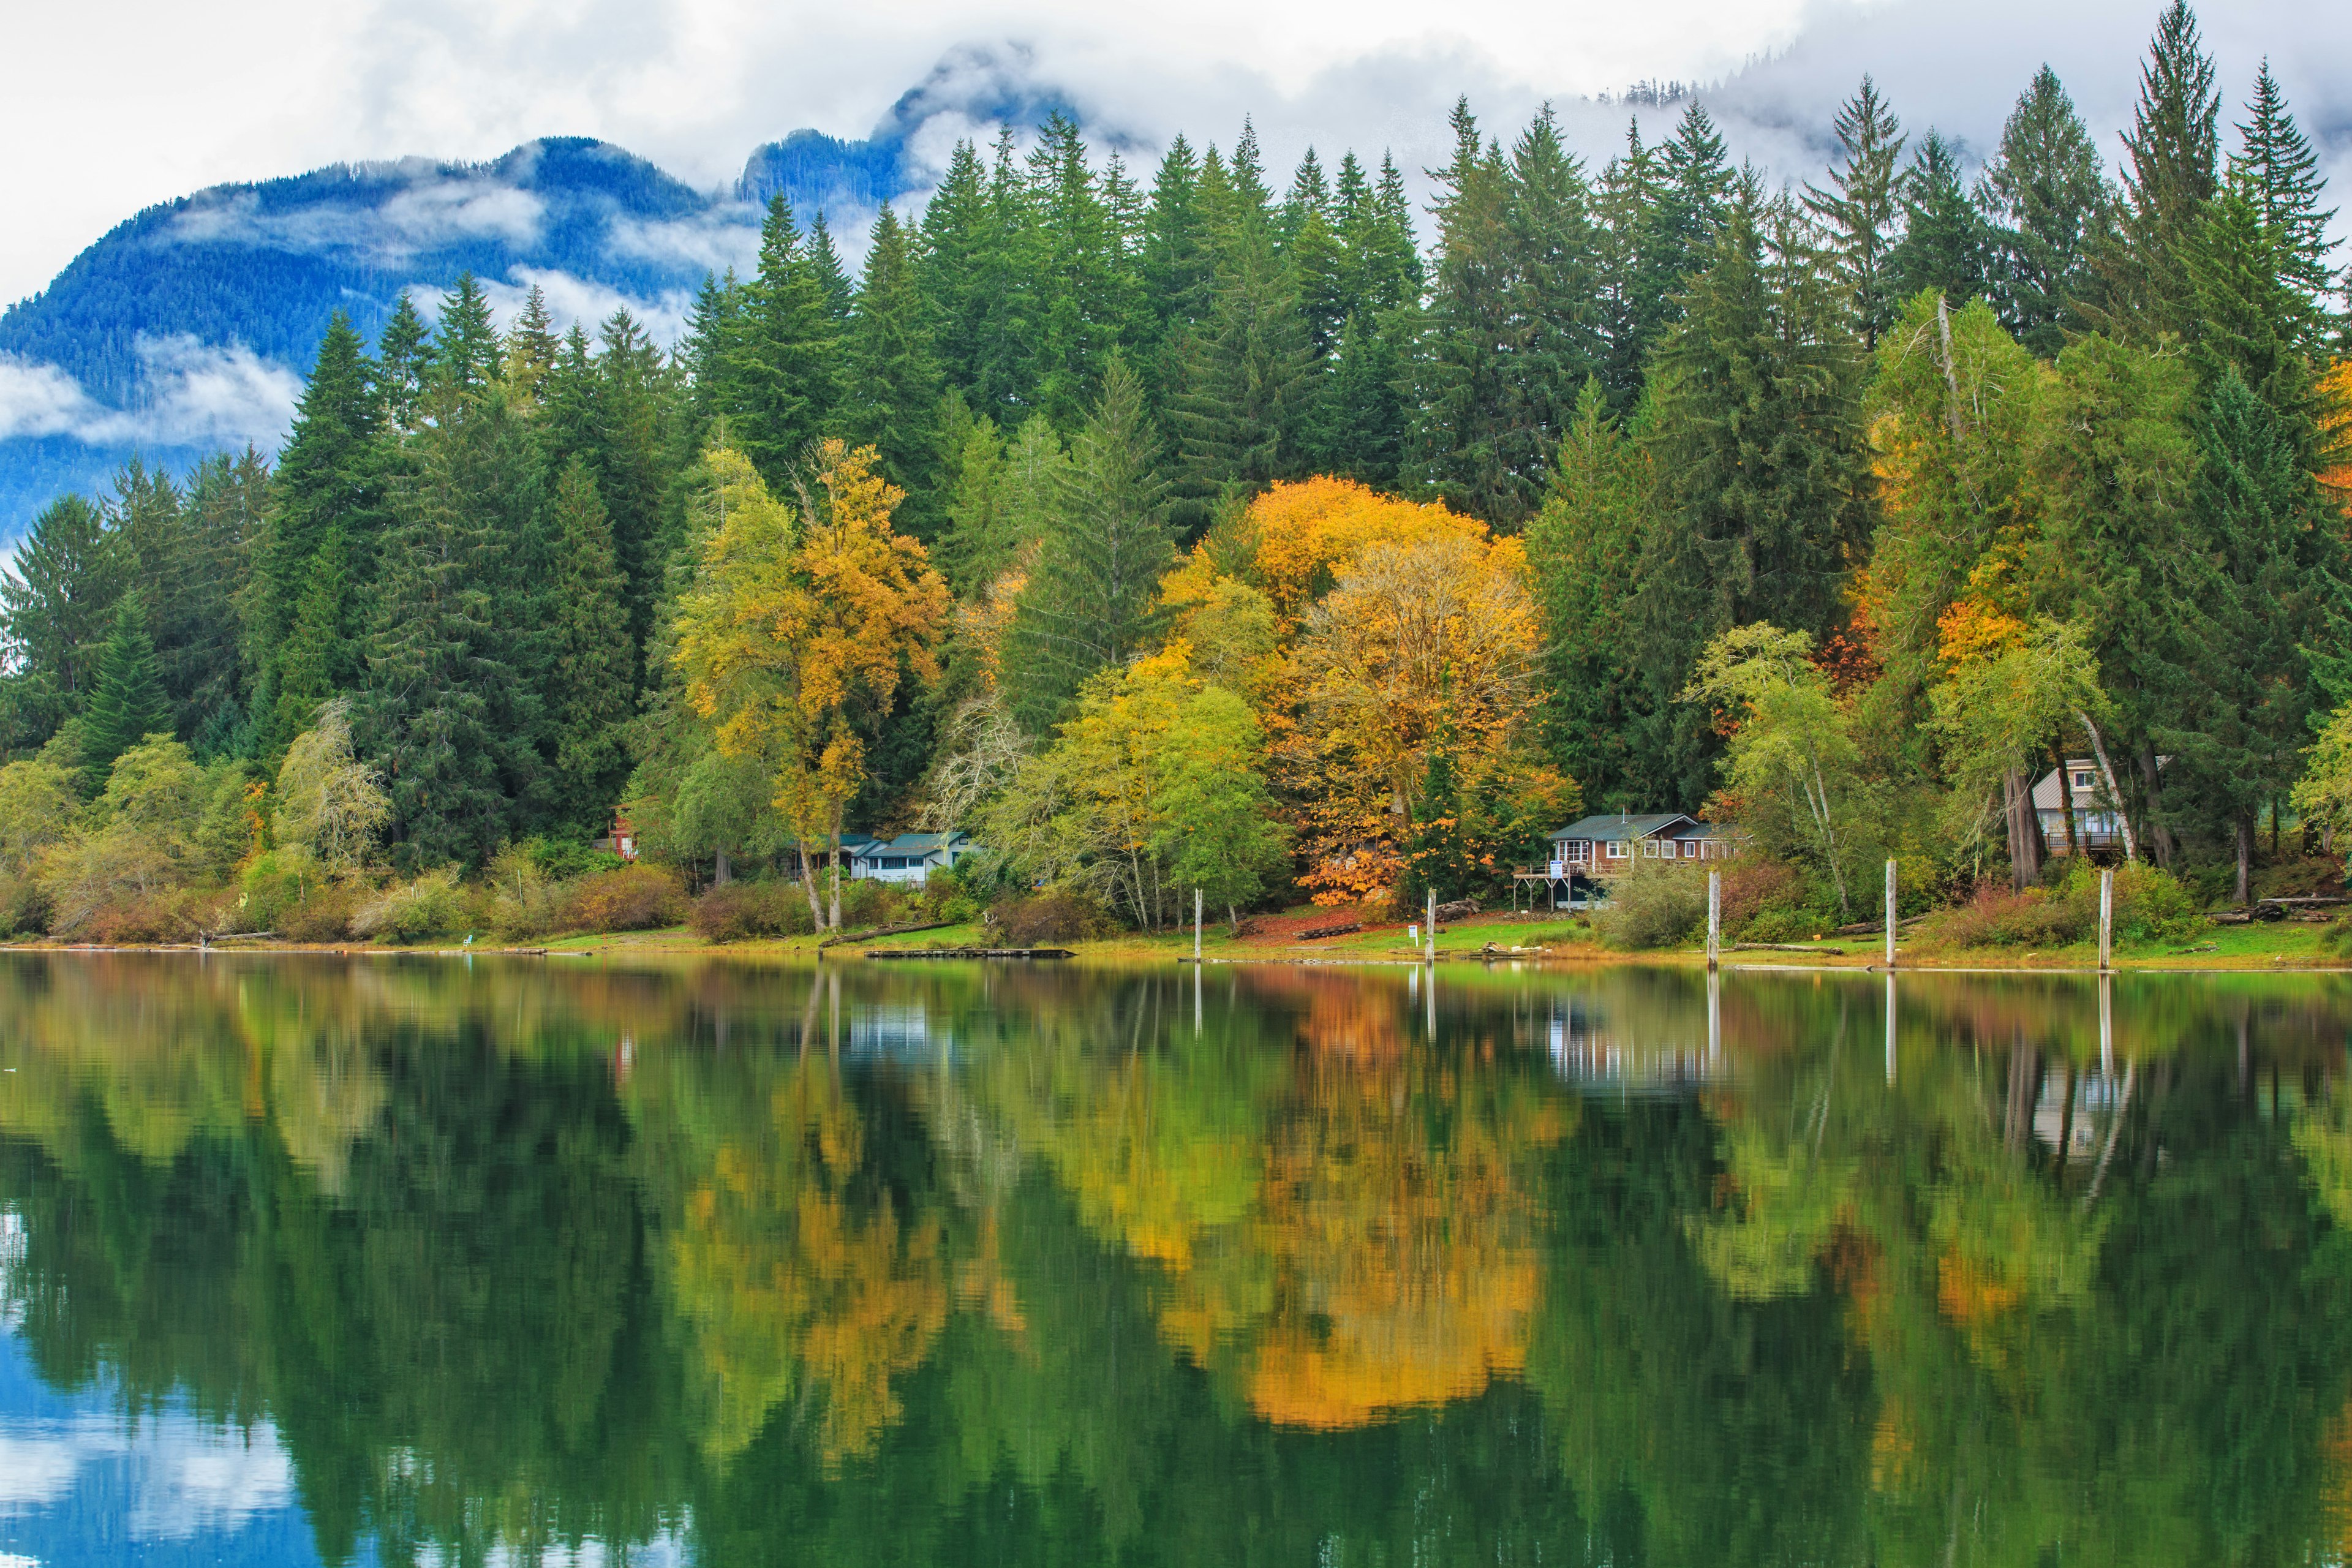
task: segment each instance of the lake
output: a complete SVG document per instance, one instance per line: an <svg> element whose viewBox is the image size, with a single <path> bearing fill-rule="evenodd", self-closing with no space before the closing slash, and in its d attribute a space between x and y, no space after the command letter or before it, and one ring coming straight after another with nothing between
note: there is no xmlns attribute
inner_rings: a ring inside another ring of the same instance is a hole
<svg viewBox="0 0 2352 1568"><path fill-rule="evenodd" d="M1593 969L1268 967L1116 971L1018 965L613 968L570 960L0 954L0 1563L1045 1564L2298 1564L2344 1562L2352 1535L2352 984L2336 976L1904 976Z"/></svg>

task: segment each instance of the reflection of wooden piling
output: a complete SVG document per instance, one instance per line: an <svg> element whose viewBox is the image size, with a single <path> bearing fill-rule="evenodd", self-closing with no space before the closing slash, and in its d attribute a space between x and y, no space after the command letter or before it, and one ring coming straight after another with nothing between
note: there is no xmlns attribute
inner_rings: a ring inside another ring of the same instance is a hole
<svg viewBox="0 0 2352 1568"><path fill-rule="evenodd" d="M1196 887L1195 893L1194 931L1194 948L1193 956L1196 966L1202 961L1202 917L1203 897L1202 890Z"/></svg>
<svg viewBox="0 0 2352 1568"><path fill-rule="evenodd" d="M1706 980L1707 1035L1707 1067L1711 1074L1719 1070L1721 1058L1720 991L1721 984L1719 973L1710 972Z"/></svg>
<svg viewBox="0 0 2352 1568"><path fill-rule="evenodd" d="M1719 963L1721 900L1720 896L1720 870L1710 870L1708 874L1706 956L1706 966L1711 973L1717 971Z"/></svg>
<svg viewBox="0 0 2352 1568"><path fill-rule="evenodd" d="M2099 913L2098 962L2101 972L2110 971L2112 965L2112 946L2115 873L2112 868L2103 868L2101 873Z"/></svg>
<svg viewBox="0 0 2352 1568"><path fill-rule="evenodd" d="M1885 1080L1890 1089L1895 1085L1897 1074L1897 1030L1896 984L1891 965L1885 978Z"/></svg>
<svg viewBox="0 0 2352 1568"><path fill-rule="evenodd" d="M1895 860L1891 858L1885 863L1884 893L1885 958L1886 966L1891 971L1896 963L1897 909L1897 868Z"/></svg>

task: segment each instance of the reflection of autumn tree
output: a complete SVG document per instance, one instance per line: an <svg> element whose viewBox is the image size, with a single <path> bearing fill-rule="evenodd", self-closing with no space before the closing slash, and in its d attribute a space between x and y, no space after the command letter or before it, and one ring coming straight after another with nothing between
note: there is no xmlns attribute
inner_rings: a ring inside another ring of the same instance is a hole
<svg viewBox="0 0 2352 1568"><path fill-rule="evenodd" d="M632 1107L664 1159L652 1172L669 1214L665 1279L692 1336L691 1386L707 1451L722 1459L742 1451L780 1408L810 1433L828 1465L867 1453L901 1410L892 1382L922 1363L947 1318L950 1274L941 1220L934 1214L902 1211L886 1174L870 1164L866 1123L834 1060L805 1053L747 1071L703 1073L703 1062L668 1061L639 1068Z"/></svg>
<svg viewBox="0 0 2352 1568"><path fill-rule="evenodd" d="M1558 1099L1517 1068L1404 1045L1407 999L1398 986L1310 976L1296 996L1283 977L1257 984L1252 1001L1297 1026L1294 1046L1246 1037L1108 1056L1087 1052L1082 1036L1042 1043L1046 1065L990 1074L980 1091L1011 1118L1018 1140L1042 1150L1097 1234L1164 1269L1158 1310L1162 1334L1265 1417L1286 1426L1345 1428L1399 1409L1471 1396L1520 1364L1537 1288L1533 1165L1570 1125Z"/></svg>

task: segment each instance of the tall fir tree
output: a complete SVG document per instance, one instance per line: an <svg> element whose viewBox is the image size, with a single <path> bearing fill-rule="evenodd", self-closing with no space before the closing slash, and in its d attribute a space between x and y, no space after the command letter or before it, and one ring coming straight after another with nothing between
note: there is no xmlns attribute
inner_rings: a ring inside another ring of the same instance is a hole
<svg viewBox="0 0 2352 1568"><path fill-rule="evenodd" d="M461 274L454 289L446 295L437 316L431 350L430 378L434 384L465 395L478 395L500 376L504 353L487 298L471 271Z"/></svg>
<svg viewBox="0 0 2352 1568"><path fill-rule="evenodd" d="M36 516L0 580L0 637L8 656L5 680L12 746L37 747L88 700L101 645L111 628L115 605L128 575L123 557L100 509L80 495L67 495L48 504Z"/></svg>
<svg viewBox="0 0 2352 1568"><path fill-rule="evenodd" d="M899 531L928 542L938 534L940 517L938 479L941 459L940 417L941 378L918 282L912 242L916 237L886 204L877 216L850 331L845 427L852 443L877 447L885 474L908 494L894 521Z"/></svg>
<svg viewBox="0 0 2352 1568"><path fill-rule="evenodd" d="M172 731L171 708L157 670L155 651L144 614L142 595L135 588L119 596L110 630L100 651L91 699L79 724L79 750L86 790L93 795L102 788L115 760L152 734Z"/></svg>
<svg viewBox="0 0 2352 1568"><path fill-rule="evenodd" d="M339 313L327 332L271 487L270 504L256 545L245 606L246 646L253 667L260 754L273 759L308 722L311 706L355 674L366 613L354 597L373 578L381 536L387 526L383 413L358 337ZM298 618L316 575L333 584L336 601L322 610L314 606L309 648L323 689L279 704Z"/></svg>
<svg viewBox="0 0 2352 1568"><path fill-rule="evenodd" d="M610 522L587 465L575 456L557 476L549 500L552 513L543 700L553 740L551 815L557 826L584 838L608 824L629 770L625 727L635 710L636 657L625 601L625 583L618 563Z"/></svg>
<svg viewBox="0 0 2352 1568"><path fill-rule="evenodd" d="M1084 681L1099 669L1117 669L1147 647L1160 623L1159 582L1174 560L1174 538L1167 518L1166 486L1158 476L1159 444L1150 425L1140 379L1119 360L1105 374L1102 395L1072 445L1069 462L1058 477L1056 504L1033 574L1022 592L1011 634L1004 674L1016 714L1033 732L1044 732L1061 720Z"/></svg>
<svg viewBox="0 0 2352 1568"><path fill-rule="evenodd" d="M1829 190L1808 185L1804 205L1829 234L1828 250L1840 284L1849 296L1855 330L1871 350L1896 313L1895 289L1889 277L1889 257L1897 240L1897 163L1906 141L1898 120L1867 74L1854 95L1843 105L1832 126L1839 144L1839 163L1829 172Z"/></svg>
<svg viewBox="0 0 2352 1568"><path fill-rule="evenodd" d="M757 273L743 288L742 318L729 344L727 375L730 392L730 436L772 485L782 486L810 444L830 429L839 401L841 342L825 279L794 225L791 207L781 195L772 198L762 225Z"/></svg>
<svg viewBox="0 0 2352 1568"><path fill-rule="evenodd" d="M2167 335L2184 340L2195 333L2193 288L2189 277L2188 252L2219 181L2218 132L2221 101L2194 15L2184 0L2172 0L2162 15L2142 73L2133 128L2126 132L2120 225L2093 258L2098 288L2091 308L2098 325L2116 335L2144 338Z"/></svg>
<svg viewBox="0 0 2352 1568"><path fill-rule="evenodd" d="M1904 174L1900 196L1904 218L1904 236L1888 256L1886 271L1898 298L1906 300L1927 289L1941 291L1956 307L1969 299L1988 297L1989 232L1963 182L1958 147L1931 129L1917 149L1912 165Z"/></svg>
<svg viewBox="0 0 2352 1568"><path fill-rule="evenodd" d="M399 293L393 311L379 337L374 379L383 423L391 429L404 431L413 428L431 363L431 331L405 289Z"/></svg>
<svg viewBox="0 0 2352 1568"><path fill-rule="evenodd" d="M2310 302L2315 319L2331 307L2340 276L2331 258L2339 243L2329 237L2336 208L2322 208L2326 187L2316 152L2296 123L2266 58L2258 75L2252 100L2245 106L2250 118L2237 126L2242 144L2229 158L2230 182L2247 192L2255 204L2263 228L2281 256L2280 276Z"/></svg>
<svg viewBox="0 0 2352 1568"><path fill-rule="evenodd" d="M2079 301L2089 282L2089 260L2110 217L2113 201L2095 144L2054 71L2045 64L2019 100L2004 126L2000 149L1982 173L1978 199L1991 226L1992 279L2003 325L2044 359L2054 357L2071 333L2084 327Z"/></svg>

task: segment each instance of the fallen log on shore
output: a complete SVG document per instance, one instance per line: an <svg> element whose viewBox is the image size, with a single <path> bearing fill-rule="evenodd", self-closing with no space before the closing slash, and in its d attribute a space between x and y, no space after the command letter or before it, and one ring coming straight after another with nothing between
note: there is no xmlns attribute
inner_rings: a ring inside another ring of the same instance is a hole
<svg viewBox="0 0 2352 1568"><path fill-rule="evenodd" d="M821 940L817 945L822 950L839 944L943 928L959 922L940 921L881 925L833 935Z"/></svg>
<svg viewBox="0 0 2352 1568"><path fill-rule="evenodd" d="M1064 960L1075 956L1071 950L1053 948L942 948L909 949L868 949L863 956L870 960L937 959L986 959Z"/></svg>

